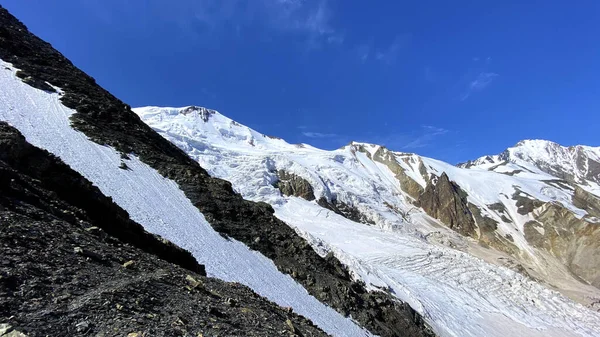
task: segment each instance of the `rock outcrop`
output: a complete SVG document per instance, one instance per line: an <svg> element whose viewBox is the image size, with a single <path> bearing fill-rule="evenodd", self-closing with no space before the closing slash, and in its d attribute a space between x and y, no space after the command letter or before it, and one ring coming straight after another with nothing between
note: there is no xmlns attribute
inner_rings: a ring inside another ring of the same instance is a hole
<svg viewBox="0 0 600 337"><path fill-rule="evenodd" d="M557 203L546 203L541 208L540 213L535 216L536 221L527 222L524 227L525 239L535 247L546 251L560 260L575 275L596 287L600 287L600 225L578 218L569 210Z"/></svg>
<svg viewBox="0 0 600 337"><path fill-rule="evenodd" d="M397 161L395 155L384 147L380 147L374 154L372 159L385 165L386 165L395 176L399 183L402 190L404 191L415 200L419 199L420 195L424 192L424 188L414 180L406 174L405 170L400 165ZM421 174L426 174L425 169L421 160L412 158L402 158L406 161L413 160L418 160L419 170Z"/></svg>
<svg viewBox="0 0 600 337"><path fill-rule="evenodd" d="M277 173L278 180L274 185L280 190L283 195L290 196L294 196L302 198L309 201L315 200L314 192L312 187L308 181L295 174L289 173L283 170L279 170Z"/></svg>
<svg viewBox="0 0 600 337"><path fill-rule="evenodd" d="M470 210L466 199L467 195L457 184L451 181L446 173L442 173L440 177L436 179L432 179L418 199L418 205L424 209L429 215L441 221L450 228L463 235L471 237L477 238L477 225Z"/></svg>
<svg viewBox="0 0 600 337"><path fill-rule="evenodd" d="M582 188L576 185L572 200L574 205L577 207L587 211L591 215L595 217L600 218L600 198L588 192Z"/></svg>
<svg viewBox="0 0 600 337"><path fill-rule="evenodd" d="M365 224L373 225L373 221L360 212L356 207L347 204L341 201L334 197L332 200L328 200L324 197L322 197L317 200L318 205L346 218L353 221Z"/></svg>

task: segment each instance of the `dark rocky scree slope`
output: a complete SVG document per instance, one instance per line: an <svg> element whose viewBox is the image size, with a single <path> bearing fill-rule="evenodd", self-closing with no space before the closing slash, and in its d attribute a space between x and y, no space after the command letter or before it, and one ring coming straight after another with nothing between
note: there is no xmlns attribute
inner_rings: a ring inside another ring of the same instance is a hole
<svg viewBox="0 0 600 337"><path fill-rule="evenodd" d="M130 220L127 214L88 181L52 155L27 143L19 131L0 121L0 294L0 326L31 336L64 336L83 335L106 336L208 336L326 336L309 321L260 297L247 287L203 276L204 270L189 253L144 231L140 225Z"/></svg>
<svg viewBox="0 0 600 337"><path fill-rule="evenodd" d="M433 335L419 315L409 306L396 300L389 294L381 292L367 292L363 284L353 281L347 269L332 255L322 258L300 237L287 225L273 216L273 209L265 203L255 203L244 200L234 192L229 182L210 177L205 170L178 148L153 131L138 118L128 106L97 85L93 79L75 67L49 44L32 35L26 27L4 9L0 7L0 58L21 69L20 76L26 83L44 90L49 90L44 81L61 88L65 92L61 99L63 104L78 111L72 118L73 126L98 143L111 146L124 153L132 153L165 176L177 182L186 195L203 214L215 230L226 236L239 240L272 260L281 271L290 275L307 289L310 294L345 315L349 315L372 332L382 336L429 336Z"/></svg>

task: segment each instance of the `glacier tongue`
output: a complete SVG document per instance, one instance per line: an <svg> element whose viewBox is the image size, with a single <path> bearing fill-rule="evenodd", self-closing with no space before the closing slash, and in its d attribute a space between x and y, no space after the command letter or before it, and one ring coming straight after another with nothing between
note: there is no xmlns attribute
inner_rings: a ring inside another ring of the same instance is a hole
<svg viewBox="0 0 600 337"><path fill-rule="evenodd" d="M50 94L27 85L15 76L15 70L7 63L0 60L0 120L6 121L20 131L30 143L52 153L96 185L106 195L112 197L117 204L128 212L133 220L141 224L148 231L162 236L192 253L200 263L205 264L209 276L247 285L259 294L310 319L323 330L335 336L371 336L368 332L308 294L306 290L289 276L279 272L271 260L256 252L250 250L243 244L233 240L226 240L213 230L204 217L173 181L166 179L154 170L134 157L126 162L129 170L120 169L121 155L113 149L90 141L85 135L70 128L69 116L75 112L59 102L59 94Z"/></svg>
<svg viewBox="0 0 600 337"><path fill-rule="evenodd" d="M356 143L335 151L323 151L304 144L296 145L265 136L218 113L212 114L208 120L182 114L183 109L150 107L133 109L152 128L184 150L214 176L231 181L234 188L249 200L267 202L274 206L275 214L311 242L316 251L324 254L331 251L373 289L387 288L422 314L440 336L597 336L600 329L600 315L509 269L492 265L463 252L429 243L424 237L442 230L437 222L421 212L409 216L401 210L411 210L410 198L402 191L394 174L388 167L371 159L379 149L377 145ZM273 185L277 180L277 170L284 170L306 179L312 185L316 198L335 199L355 206L379 226L369 226L351 221L310 201L294 197L284 197ZM474 197L483 205L497 200L498 195L485 195L485 187L472 185L474 191L484 191ZM453 166L425 158L423 160L431 172ZM415 173L416 181L420 176L413 160L398 163ZM540 185L532 180L529 192L538 191ZM467 182L472 182L467 172L459 171Z"/></svg>

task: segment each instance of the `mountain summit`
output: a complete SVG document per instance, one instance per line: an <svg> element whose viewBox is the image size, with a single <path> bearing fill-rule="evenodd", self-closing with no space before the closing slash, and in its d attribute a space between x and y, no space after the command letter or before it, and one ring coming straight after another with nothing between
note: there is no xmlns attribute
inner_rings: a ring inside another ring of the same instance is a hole
<svg viewBox="0 0 600 337"><path fill-rule="evenodd" d="M508 163L519 165L524 169L546 173L561 179L577 184L581 184L597 192L600 191L600 147L594 147L579 145L566 147L550 141L544 140L522 140L513 147L509 148L500 154L492 156L485 156L475 160L457 165L460 167L469 168L473 167L488 168L494 169Z"/></svg>

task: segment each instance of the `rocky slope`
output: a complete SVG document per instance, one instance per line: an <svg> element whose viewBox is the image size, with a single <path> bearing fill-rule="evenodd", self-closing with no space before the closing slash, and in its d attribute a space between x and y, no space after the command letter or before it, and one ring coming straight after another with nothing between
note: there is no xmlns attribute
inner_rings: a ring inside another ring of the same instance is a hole
<svg viewBox="0 0 600 337"><path fill-rule="evenodd" d="M92 184L48 152L32 147L17 130L0 121L0 250L3 254L0 269L0 321L6 330L30 336L91 335L171 336L182 335L239 336L287 336L291 334L314 336L326 335L309 321L258 296L247 287L205 277L204 268L187 252L167 241L149 234L138 224L130 220L126 212L106 197Z"/></svg>
<svg viewBox="0 0 600 337"><path fill-rule="evenodd" d="M54 124L31 128L28 119L31 114L40 114L37 120L53 123L65 109L52 103L47 107L60 111L57 116L47 117L35 109L21 113L20 98L13 95L32 95L46 101L58 96L62 105L75 111L70 117L73 127L97 143L122 152L121 169L128 171L130 165L137 165L133 171L146 170L146 165L176 183L188 199L180 202L191 202L213 228L224 237L239 241L273 261L279 271L290 276L305 288L313 296L345 316L349 316L372 332L382 336L427 336L432 335L419 315L407 305L383 291L368 291L362 283L354 280L344 265L333 255L321 256L289 226L273 216L273 209L267 204L247 201L232 190L230 183L212 177L185 153L161 137L144 124L126 105L98 86L93 79L76 68L65 58L48 44L29 33L26 28L5 10L0 7L0 59L6 63L4 71L13 72L25 83L44 92L50 96L41 96L17 85L7 74L2 85L15 86L14 92L2 98L9 109L1 112L0 118L17 124L20 131L27 130L27 137L37 138L41 145L51 147L52 136L44 133L46 128L57 128ZM73 160L73 164L81 163L81 154L67 151L61 154L61 159ZM97 173L89 166L82 166L78 169L90 170L85 176L96 177ZM108 191L111 185L105 180L94 180L95 184L103 184ZM79 151L77 144L66 143L74 151ZM129 211L137 210L140 206L131 205ZM85 144L85 147L97 151L102 150ZM155 220L138 216L149 223ZM120 191L113 190L118 200ZM237 275L243 279L243 273L238 270ZM199 252L203 248L190 246ZM202 258L201 253L195 253L196 258ZM263 283L270 284L272 280L265 279ZM189 212L187 205L180 204ZM194 224L185 224L191 229ZM53 151L63 151L57 147ZM153 229L162 230L162 226ZM246 280L251 283L258 280Z"/></svg>
<svg viewBox="0 0 600 337"><path fill-rule="evenodd" d="M375 144L353 143L334 151L319 150L306 144L288 144L284 140L266 136L211 110L194 106L181 108L146 107L133 109L145 122L200 163L213 176L229 180L235 190L248 199L272 205L276 216L295 228L322 256L333 253L371 289L387 289L396 297L411 304L440 335L485 336L521 335L535 336L542 331L547 335L565 336L570 334L595 335L584 327L599 317L594 312L572 302L547 288L553 286L594 308L600 292L590 284L594 277L596 259L588 258L597 249L593 242L595 227L588 226L589 214L572 203L573 192L547 174L527 176L461 168L415 154L394 152ZM575 230L554 239L554 253L535 243L528 222L533 220L548 222L550 233L565 226ZM546 221L553 214L572 214L572 223ZM559 254L557 248L564 246L569 253ZM550 205L555 205L553 211L541 212ZM569 327L550 317L560 317ZM485 263L473 255L495 264ZM586 199L580 192L581 203Z"/></svg>

